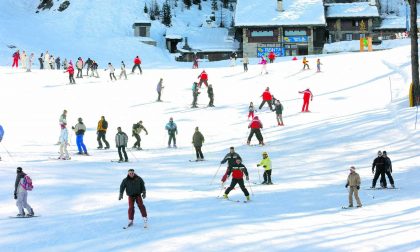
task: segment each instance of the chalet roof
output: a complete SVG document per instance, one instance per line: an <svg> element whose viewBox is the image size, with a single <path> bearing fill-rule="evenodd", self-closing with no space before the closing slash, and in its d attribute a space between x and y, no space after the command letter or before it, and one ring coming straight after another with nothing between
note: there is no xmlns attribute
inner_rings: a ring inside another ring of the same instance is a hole
<svg viewBox="0 0 420 252"><path fill-rule="evenodd" d="M237 0L235 19L235 26L239 27L254 26L289 26L312 25L324 25L326 24L324 11L323 0L283 0L283 11L277 11L277 0Z"/></svg>
<svg viewBox="0 0 420 252"><path fill-rule="evenodd" d="M362 17L379 17L378 7L374 5L370 5L369 2L355 2L353 3L345 3L329 4L327 5L326 18L341 18Z"/></svg>

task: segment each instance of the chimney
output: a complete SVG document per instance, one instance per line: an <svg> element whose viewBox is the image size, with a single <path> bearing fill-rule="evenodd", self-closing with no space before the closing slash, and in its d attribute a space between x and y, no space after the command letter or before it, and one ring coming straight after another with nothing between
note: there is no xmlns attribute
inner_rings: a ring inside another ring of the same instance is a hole
<svg viewBox="0 0 420 252"><path fill-rule="evenodd" d="M283 10L283 5L282 0L277 0L277 11L281 12L285 10Z"/></svg>

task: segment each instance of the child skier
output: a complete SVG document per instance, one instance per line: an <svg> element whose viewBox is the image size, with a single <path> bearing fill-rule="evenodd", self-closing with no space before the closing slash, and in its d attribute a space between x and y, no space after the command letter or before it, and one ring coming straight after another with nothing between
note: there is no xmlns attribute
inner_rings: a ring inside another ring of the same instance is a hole
<svg viewBox="0 0 420 252"><path fill-rule="evenodd" d="M323 64L321 63L319 58L318 58L316 63L317 65L317 72L321 72L320 66Z"/></svg>
<svg viewBox="0 0 420 252"><path fill-rule="evenodd" d="M244 69L244 72L247 72L248 70L249 59L247 55L248 54L244 54L244 56L242 60Z"/></svg>
<svg viewBox="0 0 420 252"><path fill-rule="evenodd" d="M241 159L237 158L234 165L228 167L227 176L228 179L231 173L232 175L232 180L230 186L226 189L224 195L222 196L226 199L228 199L228 195L231 190L237 185L238 183L245 196L247 201L251 200L250 199L249 193L245 186L243 178L244 174L247 181L249 181L249 179L248 172L245 166L241 163Z"/></svg>
<svg viewBox="0 0 420 252"><path fill-rule="evenodd" d="M257 166L257 167L262 166L264 169L265 170L263 175L264 181L261 183L264 184L272 184L271 178L272 168L272 164L267 152L263 152L262 154L263 158Z"/></svg>
<svg viewBox="0 0 420 252"><path fill-rule="evenodd" d="M254 102L250 102L250 104L248 110L249 111L248 116L248 121L251 116L251 119L254 119L254 115L255 109L253 103Z"/></svg>
<svg viewBox="0 0 420 252"><path fill-rule="evenodd" d="M267 65L267 61L264 57L263 55L261 58L261 61L258 63L262 65L262 68L260 74L263 74L264 71L266 75L267 74L268 74L267 70L267 66L265 65Z"/></svg>
<svg viewBox="0 0 420 252"><path fill-rule="evenodd" d="M302 62L304 66L303 65L303 69L304 71L307 66L308 70L310 69L309 66L308 62L310 62L305 58L307 57L304 57Z"/></svg>
<svg viewBox="0 0 420 252"><path fill-rule="evenodd" d="M68 144L69 146L68 137L68 131L66 127L66 123L65 121L62 125L61 123L61 129L60 142L60 155L59 159L65 160L69 160L70 158L67 149Z"/></svg>
<svg viewBox="0 0 420 252"><path fill-rule="evenodd" d="M120 80L124 74L125 80L127 80L127 78L126 69L124 61L121 61L121 71L119 77Z"/></svg>
<svg viewBox="0 0 420 252"><path fill-rule="evenodd" d="M164 78L160 78L160 79L157 85L156 90L158 94L157 102L161 102L162 101L161 98L162 89L165 87L162 85L163 79Z"/></svg>
<svg viewBox="0 0 420 252"><path fill-rule="evenodd" d="M69 76L70 85L71 84L76 84L75 80L74 79L74 69L72 64L69 64L69 65L66 71L64 71L64 73L68 72Z"/></svg>
<svg viewBox="0 0 420 252"><path fill-rule="evenodd" d="M345 187L347 188L350 187L349 192L348 201L349 199L349 206L347 207L353 207L353 193L356 200L358 209L359 208L362 207L362 204L358 195L358 192L360 188L361 180L359 174L355 172L356 167L352 166L350 168L350 174L348 175L347 182Z"/></svg>
<svg viewBox="0 0 420 252"><path fill-rule="evenodd" d="M27 203L28 189L29 188L25 188L25 176L28 176L23 171L21 167L17 167L17 174L15 182L14 199L18 201L16 201L16 206L17 206L19 210L19 215L18 213L17 217L25 217L25 213L24 209L25 209L29 212L26 216L30 217L34 216L34 212L32 207Z"/></svg>

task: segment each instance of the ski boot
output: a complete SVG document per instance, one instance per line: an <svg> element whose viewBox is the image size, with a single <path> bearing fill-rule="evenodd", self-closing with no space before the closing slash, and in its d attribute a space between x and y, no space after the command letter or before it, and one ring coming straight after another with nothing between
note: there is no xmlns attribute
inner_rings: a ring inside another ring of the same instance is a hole
<svg viewBox="0 0 420 252"><path fill-rule="evenodd" d="M34 215L34 213L33 208L31 208L29 213L26 215L29 217L33 217Z"/></svg>
<svg viewBox="0 0 420 252"><path fill-rule="evenodd" d="M228 199L228 195L226 194L224 194L223 197L224 199Z"/></svg>
<svg viewBox="0 0 420 252"><path fill-rule="evenodd" d="M260 184L267 184L267 181L264 181Z"/></svg>
<svg viewBox="0 0 420 252"><path fill-rule="evenodd" d="M25 217L25 213L21 214L20 213L15 216L19 217Z"/></svg>
<svg viewBox="0 0 420 252"><path fill-rule="evenodd" d="M246 196L246 200L249 201L250 201L250 196L248 196L250 195Z"/></svg>
<svg viewBox="0 0 420 252"><path fill-rule="evenodd" d="M111 147L108 146L103 149L109 149Z"/></svg>
<svg viewBox="0 0 420 252"><path fill-rule="evenodd" d="M102 149L103 147L102 146L98 146L97 149Z"/></svg>

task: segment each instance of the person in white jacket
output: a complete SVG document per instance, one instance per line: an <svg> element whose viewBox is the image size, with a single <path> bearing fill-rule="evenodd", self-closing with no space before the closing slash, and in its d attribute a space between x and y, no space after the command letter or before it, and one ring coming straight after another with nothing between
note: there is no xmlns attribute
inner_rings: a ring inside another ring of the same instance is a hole
<svg viewBox="0 0 420 252"><path fill-rule="evenodd" d="M50 69L50 63L49 65L50 61L50 55L48 51L46 51L46 53L44 55L44 69Z"/></svg>
<svg viewBox="0 0 420 252"><path fill-rule="evenodd" d="M108 63L108 68L111 81L114 79L115 81L117 80L115 76L115 69L111 63Z"/></svg>
<svg viewBox="0 0 420 252"><path fill-rule="evenodd" d="M59 159L65 160L69 160L70 158L67 149L68 144L69 146L68 137L68 131L66 127L66 123L64 122L61 126L60 143L60 155Z"/></svg>
<svg viewBox="0 0 420 252"><path fill-rule="evenodd" d="M34 60L34 53L31 53L29 57L28 56L27 69L26 71L28 72L31 72L32 65Z"/></svg>
<svg viewBox="0 0 420 252"><path fill-rule="evenodd" d="M26 67L27 60L27 56L25 51L22 51L21 55L20 53L21 65L22 69L26 69L27 65Z"/></svg>

